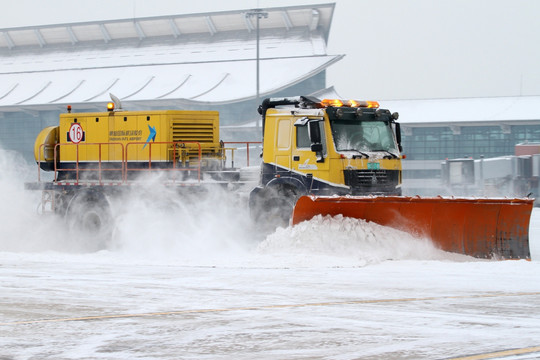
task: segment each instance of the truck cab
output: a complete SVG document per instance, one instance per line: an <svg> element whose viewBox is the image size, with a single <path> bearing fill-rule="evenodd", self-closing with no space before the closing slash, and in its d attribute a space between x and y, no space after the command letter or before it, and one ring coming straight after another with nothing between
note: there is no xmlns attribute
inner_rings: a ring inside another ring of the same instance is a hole
<svg viewBox="0 0 540 360"><path fill-rule="evenodd" d="M401 195L401 159L400 128L397 122L398 114L380 108L377 102L347 100L322 100L306 97L293 98L266 99L260 107L260 112L263 118L263 147L260 185L250 194L250 207L255 218L269 212L275 212L284 219L288 219L297 198L302 195Z"/></svg>

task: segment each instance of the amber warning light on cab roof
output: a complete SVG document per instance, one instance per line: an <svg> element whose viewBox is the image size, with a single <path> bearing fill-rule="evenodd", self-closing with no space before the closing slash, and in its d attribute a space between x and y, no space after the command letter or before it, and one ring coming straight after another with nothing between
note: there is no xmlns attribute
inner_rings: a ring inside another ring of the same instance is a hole
<svg viewBox="0 0 540 360"><path fill-rule="evenodd" d="M379 108L379 103L375 101L367 101L351 100L329 99L324 99L319 103L324 107L330 107L328 106L337 107L356 107L375 108Z"/></svg>
<svg viewBox="0 0 540 360"><path fill-rule="evenodd" d="M114 102L108 102L107 105L107 110L110 111L114 111L114 106L115 108Z"/></svg>

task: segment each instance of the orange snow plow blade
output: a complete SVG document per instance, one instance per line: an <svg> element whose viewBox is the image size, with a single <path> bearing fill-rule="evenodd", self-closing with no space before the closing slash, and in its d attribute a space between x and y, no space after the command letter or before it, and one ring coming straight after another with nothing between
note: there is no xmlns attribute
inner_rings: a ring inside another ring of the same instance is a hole
<svg viewBox="0 0 540 360"><path fill-rule="evenodd" d="M436 246L446 251L464 254L480 258L530 259L529 240L528 230L534 199L478 198L409 197L393 196L348 196L342 197L302 196L297 202L293 212L292 223L294 225L318 215L342 215L346 217L362 219L407 232L417 236L430 238Z"/></svg>

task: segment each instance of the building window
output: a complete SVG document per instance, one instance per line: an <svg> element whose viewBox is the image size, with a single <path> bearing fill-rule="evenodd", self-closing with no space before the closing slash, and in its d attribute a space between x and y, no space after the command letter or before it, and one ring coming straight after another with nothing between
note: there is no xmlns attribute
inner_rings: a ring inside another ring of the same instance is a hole
<svg viewBox="0 0 540 360"><path fill-rule="evenodd" d="M483 156L487 158L509 155L513 155L515 145L524 141L533 142L540 142L540 125L516 125L510 126L510 133L504 133L500 125L491 126L462 126L459 134L454 134L449 127L420 127L412 129L412 135L404 135L402 140L404 152L409 160L443 160L447 158L460 158L465 156L476 158Z"/></svg>

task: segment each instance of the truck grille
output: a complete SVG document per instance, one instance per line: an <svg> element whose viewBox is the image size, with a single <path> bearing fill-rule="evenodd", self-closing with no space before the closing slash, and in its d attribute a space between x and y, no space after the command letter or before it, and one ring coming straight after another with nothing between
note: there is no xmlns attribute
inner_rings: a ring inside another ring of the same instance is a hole
<svg viewBox="0 0 540 360"><path fill-rule="evenodd" d="M395 186L398 185L399 179L399 171L395 170L344 170L345 184L349 186L354 190L359 190L363 192L378 192L380 191L385 192L389 190L395 189Z"/></svg>

